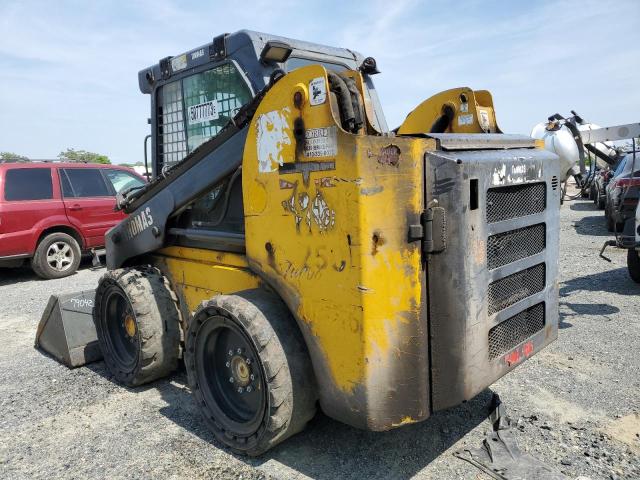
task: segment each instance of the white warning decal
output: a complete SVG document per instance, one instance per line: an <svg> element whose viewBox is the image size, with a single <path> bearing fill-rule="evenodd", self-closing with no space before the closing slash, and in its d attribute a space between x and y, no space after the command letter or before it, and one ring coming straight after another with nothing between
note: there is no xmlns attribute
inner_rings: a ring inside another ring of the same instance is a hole
<svg viewBox="0 0 640 480"><path fill-rule="evenodd" d="M278 166L282 166L284 162L283 151L286 145L291 145L291 138L293 137L288 120L290 109L286 106L285 108L268 112L260 115L256 121L257 133L257 142L258 170L262 173L278 171Z"/></svg>
<svg viewBox="0 0 640 480"><path fill-rule="evenodd" d="M218 109L218 102L214 100L188 107L187 117L188 115L188 121L189 125L207 122L218 119L219 118Z"/></svg>
<svg viewBox="0 0 640 480"><path fill-rule="evenodd" d="M310 81L309 86L310 103L312 106L322 104L326 101L326 83L324 77L317 77Z"/></svg>
<svg viewBox="0 0 640 480"><path fill-rule="evenodd" d="M479 109L478 112L480 126L485 130L489 130L489 116L487 111L485 110Z"/></svg>
<svg viewBox="0 0 640 480"><path fill-rule="evenodd" d="M459 115L458 118L458 125L472 125L473 123L473 118L474 120L473 114L468 114L466 115Z"/></svg>
<svg viewBox="0 0 640 480"><path fill-rule="evenodd" d="M305 157L330 157L338 155L337 138L337 131L335 126L331 127L312 128L305 130L305 141L303 153Z"/></svg>
<svg viewBox="0 0 640 480"><path fill-rule="evenodd" d="M171 59L171 63L172 71L175 72L185 69L187 66L187 58L186 54L183 54L178 56Z"/></svg>

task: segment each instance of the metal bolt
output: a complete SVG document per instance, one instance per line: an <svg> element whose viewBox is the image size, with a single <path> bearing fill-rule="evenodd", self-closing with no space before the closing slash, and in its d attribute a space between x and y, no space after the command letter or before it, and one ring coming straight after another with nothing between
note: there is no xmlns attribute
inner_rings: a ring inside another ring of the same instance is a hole
<svg viewBox="0 0 640 480"><path fill-rule="evenodd" d="M242 352L241 348L238 348L237 350L237 354L241 354Z"/></svg>
<svg viewBox="0 0 640 480"><path fill-rule="evenodd" d="M229 350L228 355L231 356L233 355L233 350Z"/></svg>
<svg viewBox="0 0 640 480"><path fill-rule="evenodd" d="M250 376L250 380L253 381L255 378L254 374L251 374Z"/></svg>
<svg viewBox="0 0 640 480"><path fill-rule="evenodd" d="M250 386L251 385L247 386L246 391L250 393L252 391L252 387Z"/></svg>
<svg viewBox="0 0 640 480"><path fill-rule="evenodd" d="M249 358L247 358L245 362L248 366L249 365L251 364L251 359Z"/></svg>
<svg viewBox="0 0 640 480"><path fill-rule="evenodd" d="M242 387L238 387L237 392L239 393L243 393L243 389Z"/></svg>
<svg viewBox="0 0 640 480"><path fill-rule="evenodd" d="M225 365L226 365L227 369L228 368L230 367L230 363L228 360Z"/></svg>
<svg viewBox="0 0 640 480"><path fill-rule="evenodd" d="M230 377L229 380L230 383L234 383L234 378L232 377Z"/></svg>

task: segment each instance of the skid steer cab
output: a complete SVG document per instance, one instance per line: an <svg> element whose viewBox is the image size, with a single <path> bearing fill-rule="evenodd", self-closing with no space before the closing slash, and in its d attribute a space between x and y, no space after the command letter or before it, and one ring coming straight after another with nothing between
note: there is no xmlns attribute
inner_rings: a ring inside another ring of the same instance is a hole
<svg viewBox="0 0 640 480"><path fill-rule="evenodd" d="M371 77L377 70L375 61L353 52L245 31L216 38L211 44L165 60L139 73L142 90L151 95L153 182L120 198L120 207L131 215L107 234L107 271L96 290L93 314L98 338L107 366L122 384L139 385L171 374L183 360L193 395L206 423L221 442L240 452L256 456L303 429L319 407L329 416L353 426L378 431L425 420L433 413L468 400L557 338L558 312L557 274L559 190L557 158L529 138L500 133L489 92L458 88L440 93L417 106L397 130L388 131Z"/></svg>

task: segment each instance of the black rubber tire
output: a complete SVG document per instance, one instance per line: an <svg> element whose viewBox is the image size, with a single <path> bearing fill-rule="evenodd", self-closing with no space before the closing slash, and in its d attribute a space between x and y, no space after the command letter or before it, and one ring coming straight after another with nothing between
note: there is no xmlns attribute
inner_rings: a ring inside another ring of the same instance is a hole
<svg viewBox="0 0 640 480"><path fill-rule="evenodd" d="M191 390L207 424L218 440L237 453L256 456L261 454L293 435L301 431L316 413L317 392L313 370L304 340L287 307L277 296L259 289L240 292L233 295L220 295L201 304L194 314L186 336L185 365ZM262 374L266 404L259 425L249 432L239 433L230 427L228 418L214 415L214 410L206 401L207 393L213 390L199 372L203 371L198 363L203 361L196 352L205 334L199 336L209 321L220 321L220 317L232 322L241 329L251 343Z"/></svg>
<svg viewBox="0 0 640 480"><path fill-rule="evenodd" d="M600 209L604 209L605 207L605 201L606 199L604 193L599 190L601 189L597 189L596 198L596 204L599 210Z"/></svg>
<svg viewBox="0 0 640 480"><path fill-rule="evenodd" d="M71 236L65 233L59 232L55 232L46 236L39 242L34 255L31 261L31 266L34 272L40 277L44 279L54 279L66 277L76 272L79 266L81 259L81 251L78 242ZM56 243L68 245L71 253L73 256L72 261L66 269L62 271L57 270L50 265L47 260L47 253L50 247Z"/></svg>
<svg viewBox="0 0 640 480"><path fill-rule="evenodd" d="M177 297L172 290L168 281L158 269L150 267L139 267L113 270L103 275L96 291L93 315L99 344L107 366L111 372L120 383L130 386L138 386L169 375L177 369L180 353L180 313L177 303ZM118 319L108 318L107 310L111 295L123 295L132 311L136 326L135 335L132 341L133 347L132 362L124 362L115 350L115 344L118 340L114 335L112 322Z"/></svg>
<svg viewBox="0 0 640 480"><path fill-rule="evenodd" d="M597 187L593 184L592 184L589 189L589 199L596 203L597 191Z"/></svg>
<svg viewBox="0 0 640 480"><path fill-rule="evenodd" d="M629 249L627 253L627 264L629 275L634 282L640 283L640 252L634 249Z"/></svg>

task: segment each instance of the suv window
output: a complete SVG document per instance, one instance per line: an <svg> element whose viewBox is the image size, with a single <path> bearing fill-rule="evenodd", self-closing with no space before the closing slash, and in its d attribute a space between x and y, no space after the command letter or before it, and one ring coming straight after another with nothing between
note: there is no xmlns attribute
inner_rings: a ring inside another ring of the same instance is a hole
<svg viewBox="0 0 640 480"><path fill-rule="evenodd" d="M67 177L62 180L63 195L66 197L73 197L77 198L86 197L101 197L114 195L110 191L99 169L89 168L71 168L62 170L62 177Z"/></svg>
<svg viewBox="0 0 640 480"><path fill-rule="evenodd" d="M242 106L251 100L252 94L241 74L232 63L227 63L160 87L158 91L158 158L160 167L173 164L181 160L189 153L209 139L217 135Z"/></svg>
<svg viewBox="0 0 640 480"><path fill-rule="evenodd" d="M25 168L23 169L8 169L5 174L5 201L41 200L53 199L53 192L51 172L50 168Z"/></svg>
<svg viewBox="0 0 640 480"><path fill-rule="evenodd" d="M105 169L104 172L107 179L113 186L116 193L132 188L144 186L144 182L136 176L126 171L113 169Z"/></svg>

